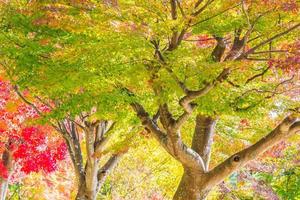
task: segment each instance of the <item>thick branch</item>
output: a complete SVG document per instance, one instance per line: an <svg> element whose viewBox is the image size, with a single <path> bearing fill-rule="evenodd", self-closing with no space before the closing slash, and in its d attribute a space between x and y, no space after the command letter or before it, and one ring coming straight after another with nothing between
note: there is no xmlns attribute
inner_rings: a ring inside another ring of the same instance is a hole
<svg viewBox="0 0 300 200"><path fill-rule="evenodd" d="M264 152L269 148L277 144L287 137L300 132L300 122L298 117L294 115L290 115L283 120L276 128L267 135L254 144L243 150L233 155L223 162L210 171L207 175L208 180L207 183L207 188L210 188L217 184L233 172L238 169L245 165L249 161L254 159Z"/></svg>
<svg viewBox="0 0 300 200"><path fill-rule="evenodd" d="M99 190L105 181L107 176L112 169L117 165L120 159L123 154L121 152L120 154L116 154L112 155L109 159L99 170L97 174L98 183L97 186L97 190Z"/></svg>
<svg viewBox="0 0 300 200"><path fill-rule="evenodd" d="M178 32L175 30L174 29L171 37L171 39L168 50L171 51L175 49L176 49L178 41ZM173 20L176 20L177 19L176 0L170 0L171 10L171 16Z"/></svg>
<svg viewBox="0 0 300 200"><path fill-rule="evenodd" d="M65 125L65 123L63 120L62 122L58 122L58 130L59 132L64 138L68 148L68 151L70 155L75 171L76 177L77 178L79 183L83 181L84 177L83 162L82 154L81 150L80 143L77 137L74 137L74 135L78 135L74 132L76 131L74 126L70 127L71 129L68 131Z"/></svg>
<svg viewBox="0 0 300 200"><path fill-rule="evenodd" d="M173 20L177 19L177 15L176 4L176 0L170 0L171 8L171 15Z"/></svg>
<svg viewBox="0 0 300 200"><path fill-rule="evenodd" d="M250 26L250 27L242 38L239 37L241 37L242 29L238 29L235 31L235 35L233 43L231 49L227 55L224 60L226 61L231 60L235 60L240 57L243 53L244 49L249 37L252 32L255 22L254 24Z"/></svg>
<svg viewBox="0 0 300 200"><path fill-rule="evenodd" d="M100 170L99 168L98 175L98 180L100 181L104 178L102 178L104 174L108 174L108 173L118 162L120 158L123 154L119 153L121 154L116 154L112 155L109 159L101 168Z"/></svg>
<svg viewBox="0 0 300 200"><path fill-rule="evenodd" d="M174 123L175 120L173 119L172 115L169 110L167 104L163 103L165 104L160 105L159 110L160 116L160 120L165 130L169 130L173 128L172 127Z"/></svg>
<svg viewBox="0 0 300 200"><path fill-rule="evenodd" d="M113 121L112 123L109 127L105 126L99 127L99 130L97 130L102 132L101 135L97 141L96 140L95 147L95 157L97 154L101 154L101 153L104 149L105 146L108 142L112 136L114 134L107 134L113 130L115 124ZM100 124L101 126L101 123Z"/></svg>
<svg viewBox="0 0 300 200"><path fill-rule="evenodd" d="M161 131L149 116L149 114L144 110L143 106L137 103L132 103L131 105L134 110L144 126L153 133L154 136L160 144L164 147L166 147L167 143L167 139L166 134Z"/></svg>
<svg viewBox="0 0 300 200"><path fill-rule="evenodd" d="M179 130L173 132L172 130L168 132L168 140L167 147L165 148L167 152L182 164L184 168L188 169L192 169L197 171L201 173L206 172L205 165L203 160L199 154L192 149L187 146L182 140L181 135Z"/></svg>
<svg viewBox="0 0 300 200"><path fill-rule="evenodd" d="M166 131L168 131L168 135L162 132L156 125L149 116L149 115L140 104L136 103L132 103L131 105L135 111L145 127L149 129L156 139L168 153L181 163L182 163L184 167L192 168L196 170L203 171L205 171L205 168L203 160L195 151L185 145L181 139L179 131L173 130L172 128ZM162 117L161 115L160 118Z"/></svg>
<svg viewBox="0 0 300 200"><path fill-rule="evenodd" d="M196 8L205 0L198 0L195 5L194 8Z"/></svg>
<svg viewBox="0 0 300 200"><path fill-rule="evenodd" d="M174 129L177 130L189 119L192 113L193 112L189 112L185 111L184 112L175 122L173 126ZM191 107L192 111L196 106L197 105L192 105Z"/></svg>
<svg viewBox="0 0 300 200"><path fill-rule="evenodd" d="M79 185L83 180L84 182L84 173L82 161L82 157L81 156L81 162L77 153L76 154L75 146L71 141L65 140L65 141L67 145L68 151L72 161L74 168L76 178Z"/></svg>
<svg viewBox="0 0 300 200"><path fill-rule="evenodd" d="M9 147L9 145L6 145L6 147L2 154L0 161L1 162L2 162L5 167L8 171L10 173L13 167L13 153ZM9 143L12 143L12 141L9 141ZM2 178L1 176L0 179Z"/></svg>
<svg viewBox="0 0 300 200"><path fill-rule="evenodd" d="M213 60L216 62L220 62L225 51L226 47L225 39L224 38L215 36L215 38L217 42L217 44L213 51L211 55L212 55Z"/></svg>
<svg viewBox="0 0 300 200"><path fill-rule="evenodd" d="M196 122L195 130L192 143L192 149L196 151L203 159L205 166L207 172L208 170L211 151L211 147L213 142L213 138L215 126L216 124L216 120L210 117L206 117L201 115L197 115Z"/></svg>

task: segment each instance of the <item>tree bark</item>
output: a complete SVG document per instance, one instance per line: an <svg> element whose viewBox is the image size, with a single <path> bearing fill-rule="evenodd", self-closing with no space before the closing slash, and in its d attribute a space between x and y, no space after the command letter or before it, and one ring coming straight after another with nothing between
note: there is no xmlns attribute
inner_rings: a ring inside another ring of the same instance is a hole
<svg viewBox="0 0 300 200"><path fill-rule="evenodd" d="M98 165L91 165L88 167L86 167L85 174L84 178L79 183L78 190L76 198L76 200L95 200L100 189L103 185L104 184L106 179L110 172L117 164L122 154L116 154L111 156L109 160L99 169ZM93 172L96 171L96 173L90 173Z"/></svg>
<svg viewBox="0 0 300 200"><path fill-rule="evenodd" d="M8 180L1 178L0 179L0 200L5 200L6 198L7 191L8 187Z"/></svg>
<svg viewBox="0 0 300 200"><path fill-rule="evenodd" d="M84 174L84 178L79 184L78 192L77 195L76 200L95 200L98 192L97 187L98 182L97 177L98 167L98 163L96 160L90 161L92 160L88 160L86 164L85 172Z"/></svg>
<svg viewBox="0 0 300 200"><path fill-rule="evenodd" d="M205 174L190 169L186 169L183 175L176 192L173 198L173 200L205 200L209 192L209 190L204 188L206 177L205 179Z"/></svg>
<svg viewBox="0 0 300 200"><path fill-rule="evenodd" d="M206 185L207 176L204 172L209 170L209 163L211 151L211 147L213 142L214 129L216 124L216 120L211 117L201 116L203 115L197 115L196 120L196 124L192 144L192 149L196 152L202 157L205 167L204 171L199 171L193 168L185 169L183 176L175 194L173 198L175 200L187 200L185 199L194 200L205 200L209 192L209 189L206 189L205 185Z"/></svg>
<svg viewBox="0 0 300 200"><path fill-rule="evenodd" d="M13 163L12 162L12 153L9 149L9 145L7 145L6 150L3 152L2 157L2 161L8 172L8 177L6 178L1 178L0 176L0 200L5 200L6 198L8 188L10 172L11 172ZM9 143L10 145L10 142Z"/></svg>
<svg viewBox="0 0 300 200"><path fill-rule="evenodd" d="M96 200L97 192L96 190L92 191L89 190L86 186L85 180L83 183L81 183L77 193L76 200Z"/></svg>
<svg viewBox="0 0 300 200"><path fill-rule="evenodd" d="M201 116L203 115L197 115L196 120L196 124L192 142L192 149L196 151L202 158L204 162L206 172L207 171L209 170L209 164L211 152L211 148L213 143L214 130L215 131L216 120L211 117Z"/></svg>

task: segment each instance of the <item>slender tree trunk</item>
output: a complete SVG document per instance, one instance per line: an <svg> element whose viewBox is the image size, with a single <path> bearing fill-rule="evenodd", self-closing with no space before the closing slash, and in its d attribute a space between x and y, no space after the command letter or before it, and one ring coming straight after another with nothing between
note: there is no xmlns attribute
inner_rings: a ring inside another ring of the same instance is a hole
<svg viewBox="0 0 300 200"><path fill-rule="evenodd" d="M118 154L111 156L111 157L99 170L98 167L98 163L97 161L97 165L86 167L85 174L85 175L81 180L79 183L78 190L76 198L76 200L95 200L100 189L103 185L105 181L111 170L115 167L119 160L122 154ZM93 168L97 168L97 169L96 173L90 173L94 171Z"/></svg>
<svg viewBox="0 0 300 200"><path fill-rule="evenodd" d="M74 167L76 178L78 182L76 200L96 200L98 192L102 186L105 182L107 176L110 172L116 165L121 157L125 152L116 152L108 159L104 165L100 166L99 162L102 157L102 153L105 149L105 146L109 140L111 135L106 134L113 128L114 123L105 120L101 121L89 122L82 119L82 124L81 126L84 130L85 137L86 159L85 163L83 160L81 144L77 125L72 120L66 119L65 120L58 122L58 127L56 127L57 131L58 129L65 139L72 162Z"/></svg>
<svg viewBox="0 0 300 200"><path fill-rule="evenodd" d="M5 200L6 198L7 193L8 189L9 180L9 176L12 169L12 153L9 149L9 145L7 145L6 149L3 153L2 155L2 159L3 163L6 168L8 172L8 177L6 178L0 178L0 200Z"/></svg>
<svg viewBox="0 0 300 200"><path fill-rule="evenodd" d="M98 179L97 174L99 169L98 168L98 163L97 159L92 159L94 158L90 159L89 159L86 164L85 173L84 179L79 183L79 186L77 195L76 200L95 200L97 195L98 189Z"/></svg>
<svg viewBox="0 0 300 200"><path fill-rule="evenodd" d="M2 179L0 177L0 200L5 200L7 192L8 186L8 180Z"/></svg>

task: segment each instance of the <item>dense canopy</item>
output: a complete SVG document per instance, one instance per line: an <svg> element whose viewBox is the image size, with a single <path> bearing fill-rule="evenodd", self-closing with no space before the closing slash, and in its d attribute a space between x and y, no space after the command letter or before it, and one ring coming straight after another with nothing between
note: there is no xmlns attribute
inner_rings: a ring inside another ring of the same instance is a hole
<svg viewBox="0 0 300 200"><path fill-rule="evenodd" d="M300 186L299 175L299 158L300 104L300 28L299 1L293 0L155 0L143 1L139 0L35 1L12 0L0 2L0 74L12 84L3 89L15 94L20 101L34 112L37 118L36 127L48 127L40 136L49 135L55 130L66 143L58 145L59 151L67 151L72 164L66 166L72 170L74 191L68 191L72 199L83 200L108 199L163 199L186 200L219 199L298 199L300 195L296 188ZM11 104L4 109L15 109L16 105ZM48 165L49 169L41 167L46 172L55 170ZM8 120L0 124L0 128L7 126ZM59 161L65 158L55 154Z"/></svg>

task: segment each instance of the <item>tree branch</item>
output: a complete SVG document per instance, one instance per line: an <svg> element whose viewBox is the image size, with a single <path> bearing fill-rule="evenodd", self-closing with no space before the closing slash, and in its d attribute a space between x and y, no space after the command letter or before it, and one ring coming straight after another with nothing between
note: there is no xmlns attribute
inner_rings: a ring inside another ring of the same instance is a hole
<svg viewBox="0 0 300 200"><path fill-rule="evenodd" d="M269 61L269 59L267 58L254 58L250 57L252 58L248 57L244 59L247 59L245 60L256 61L263 61L261 62Z"/></svg>
<svg viewBox="0 0 300 200"><path fill-rule="evenodd" d="M21 100L31 107L36 111L39 116L43 117L43 113L39 110L35 104L27 100L22 94L19 90L18 86L16 85L13 87L18 96L22 99ZM60 130L59 126L55 125L53 122L49 122L53 128L59 132L60 132ZM64 138L66 139L70 139L71 138L67 138L71 136L64 134L61 132Z"/></svg>
<svg viewBox="0 0 300 200"><path fill-rule="evenodd" d="M270 38L262 42L250 49L242 55L245 57L250 54L254 52L255 52L255 50L272 41L287 34L292 31L298 28L299 26L300 28L300 23L299 23L295 25L285 31L282 32L277 34Z"/></svg>
<svg viewBox="0 0 300 200"><path fill-rule="evenodd" d="M42 114L40 110L36 107L34 103L32 103L25 98L21 93L19 90L17 85L16 85L12 87L14 88L14 89L17 94L24 102L30 106L41 116L42 116Z"/></svg>
<svg viewBox="0 0 300 200"><path fill-rule="evenodd" d="M141 105L137 103L132 103L131 105L138 117L141 121L143 126L144 126L153 133L154 136L161 145L166 148L167 142L167 138L166 134L162 132L149 116L149 115L145 110L142 105Z"/></svg>
<svg viewBox="0 0 300 200"><path fill-rule="evenodd" d="M205 0L198 0L195 5L194 8L196 8Z"/></svg>
<svg viewBox="0 0 300 200"><path fill-rule="evenodd" d="M170 0L171 8L171 15L173 20L176 20L177 18L176 2L176 0Z"/></svg>
<svg viewBox="0 0 300 200"><path fill-rule="evenodd" d="M111 156L107 162L99 169L98 174L98 181L103 181L103 178L105 181L105 176L108 174L111 169L113 169L120 159L123 154L121 153L117 154L115 154Z"/></svg>
<svg viewBox="0 0 300 200"><path fill-rule="evenodd" d="M261 54L276 53L291 53L287 50L270 50L266 51L264 51L254 52L247 55L254 54Z"/></svg>
<svg viewBox="0 0 300 200"><path fill-rule="evenodd" d="M189 91L185 85L176 75L170 67L166 66L165 65L165 70L166 68L167 72L169 72L170 76L174 79L177 84L182 90L185 94L189 92L187 91Z"/></svg>
<svg viewBox="0 0 300 200"><path fill-rule="evenodd" d="M185 14L183 9L179 0L176 0L176 2L180 11L182 16L185 17Z"/></svg>
<svg viewBox="0 0 300 200"><path fill-rule="evenodd" d="M109 173L118 163L123 154L121 153L117 154L115 154L111 156L107 162L98 170L97 176L98 182L97 187L97 191L99 190L104 183L106 179L106 178Z"/></svg>
<svg viewBox="0 0 300 200"><path fill-rule="evenodd" d="M226 43L224 38L215 36L216 37L214 37L217 42L217 44L213 51L211 55L213 60L216 62L220 62L224 53L226 49Z"/></svg>
<svg viewBox="0 0 300 200"><path fill-rule="evenodd" d="M208 0L205 5L204 5L198 10L191 15L193 16L197 16L198 15L202 12L211 4L216 0Z"/></svg>
<svg viewBox="0 0 300 200"><path fill-rule="evenodd" d="M74 167L76 176L79 181L79 183L84 179L83 160L82 156L81 147L78 139L77 139L75 131L76 131L74 126L69 130L68 131L66 127L64 121L60 121L62 122L58 122L58 132L62 134L67 144L69 153Z"/></svg>
<svg viewBox="0 0 300 200"><path fill-rule="evenodd" d="M211 188L212 186L217 184L233 172L243 166L249 161L254 159L264 152L269 148L277 144L286 138L296 133L300 133L300 123L299 119L297 115L294 114L287 117L272 131L269 134L262 138L254 144L243 150L233 155L217 166L208 173L207 174L208 179L207 180L207 188Z"/></svg>
<svg viewBox="0 0 300 200"><path fill-rule="evenodd" d="M253 76L246 80L245 84L247 84L257 78L262 76L268 72L268 71L271 67L270 66L265 69L260 73Z"/></svg>
<svg viewBox="0 0 300 200"><path fill-rule="evenodd" d="M75 132L75 125L74 123L69 121L72 125L69 130L66 128L65 123L64 121L60 122L57 122L57 125L53 124L55 123L50 122L51 126L61 134L65 141L67 145L69 153L75 169L76 176L79 180L79 183L83 178L83 162L80 144ZM30 106L41 116L43 116L42 112L36 107L34 103L32 103L29 101L22 95L17 86L14 86L14 89L18 95L24 102Z"/></svg>
<svg viewBox="0 0 300 200"><path fill-rule="evenodd" d="M185 111L184 112L175 122L174 126L173 126L175 130L177 130L188 120L192 113L193 112L189 112ZM194 106L193 105L191 109L193 109L196 107Z"/></svg>
<svg viewBox="0 0 300 200"><path fill-rule="evenodd" d="M100 156L103 151L105 146L109 141L113 135L114 134L107 134L113 130L114 126L115 123L113 123L110 127L105 130L104 131L103 135L100 140L96 141L95 146L94 156L98 157L99 156Z"/></svg>
<svg viewBox="0 0 300 200"><path fill-rule="evenodd" d="M174 158L178 160L184 167L191 168L198 171L202 172L206 172L206 170L204 162L201 156L191 148L187 147L180 138L177 141L175 148L176 152L174 156L174 154L171 154Z"/></svg>
<svg viewBox="0 0 300 200"><path fill-rule="evenodd" d="M202 20L195 23L190 26L195 26L199 24L210 20L214 18L219 16L220 15L221 15L226 12L239 6L240 5L242 4L240 3L238 3L238 4L228 8L214 15Z"/></svg>
<svg viewBox="0 0 300 200"><path fill-rule="evenodd" d="M174 121L173 117L168 108L168 106L165 102L164 104L160 105L159 110L160 116L160 120L165 130L167 130L167 131L171 130L175 120Z"/></svg>
<svg viewBox="0 0 300 200"><path fill-rule="evenodd" d="M204 162L206 171L210 170L209 169L209 164L211 151L211 147L213 142L213 138L215 126L216 124L216 120L211 117L206 117L201 115L197 115L196 120L196 124L192 142L192 149L196 151L202 158Z"/></svg>
<svg viewBox="0 0 300 200"><path fill-rule="evenodd" d="M219 83L220 83L227 79L227 78L231 72L232 71L228 68L225 68L219 75L217 78L210 83L207 83L202 89L195 91L189 91L187 95L182 98L181 99L179 103L184 108L186 112L190 113L193 111L193 107L196 105L190 103L197 98L198 98L205 95Z"/></svg>
<svg viewBox="0 0 300 200"><path fill-rule="evenodd" d="M203 160L195 151L185 145L182 140L180 134L179 130L174 130L173 127L167 127L167 134L163 133L155 124L149 116L149 115L140 104L136 103L132 103L131 105L135 111L142 122L143 125L151 131L156 139L162 146L165 150L177 160L181 162L185 167L193 168L200 171L205 171L205 168ZM167 119L165 126L169 123ZM161 121L162 120L162 116L160 116ZM166 109L165 107L160 109ZM162 115L161 111L159 115ZM165 114L167 113L163 113L163 115Z"/></svg>

